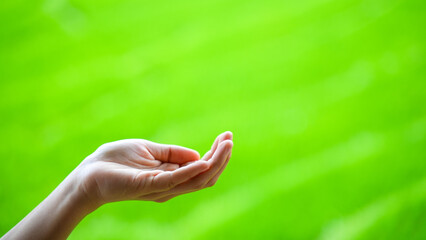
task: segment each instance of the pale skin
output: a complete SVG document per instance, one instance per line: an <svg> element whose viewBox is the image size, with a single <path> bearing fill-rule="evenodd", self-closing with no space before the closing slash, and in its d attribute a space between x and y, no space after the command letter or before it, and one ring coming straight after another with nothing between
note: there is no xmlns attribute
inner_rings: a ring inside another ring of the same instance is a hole
<svg viewBox="0 0 426 240"><path fill-rule="evenodd" d="M20 222L0 239L66 239L79 222L86 216L104 204L117 201L134 200L164 202L183 194L200 190L214 185L227 165L231 155L233 145L231 132L226 132L219 135L214 142L210 150L201 158L197 151L179 146L160 144L140 139L121 140L103 145L81 162L49 196L42 202Z"/></svg>

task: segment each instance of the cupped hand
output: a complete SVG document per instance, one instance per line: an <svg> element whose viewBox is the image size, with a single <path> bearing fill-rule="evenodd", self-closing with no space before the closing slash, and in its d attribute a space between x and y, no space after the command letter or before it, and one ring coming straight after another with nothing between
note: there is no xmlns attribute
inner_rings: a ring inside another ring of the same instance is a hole
<svg viewBox="0 0 426 240"><path fill-rule="evenodd" d="M105 144L100 147L80 164L75 171L74 176L83 193L93 204L100 205L110 202L128 200L149 200L159 202L163 202L182 194L199 190L214 185L229 161L233 144L231 132L226 132L219 135L214 142L212 148L200 159L198 152L181 146L160 144L140 139L128 139Z"/></svg>

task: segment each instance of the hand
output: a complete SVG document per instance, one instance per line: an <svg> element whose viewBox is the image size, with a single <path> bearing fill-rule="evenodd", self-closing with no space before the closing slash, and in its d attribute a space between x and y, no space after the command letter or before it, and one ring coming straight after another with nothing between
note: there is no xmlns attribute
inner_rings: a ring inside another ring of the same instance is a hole
<svg viewBox="0 0 426 240"><path fill-rule="evenodd" d="M144 140L137 139L123 140L102 145L94 153L89 156L40 204L1 239L66 239L74 228L82 219L104 203L125 200L152 200L158 202L163 202L182 194L202 189L209 186L213 186L225 168L230 158L233 144L231 132L225 132L217 137L211 149L201 159L196 151L179 146L159 144Z"/></svg>
<svg viewBox="0 0 426 240"><path fill-rule="evenodd" d="M200 161L206 161L209 165L209 169L202 173L192 178L187 181L172 188L168 191L164 192L154 193L147 196L157 202L164 202L179 195L200 190L205 188L214 186L220 176L226 167L231 157L233 144L232 139L233 138L232 133L228 131L219 135L214 142L210 150L202 157ZM192 164L190 162L186 164Z"/></svg>
<svg viewBox="0 0 426 240"><path fill-rule="evenodd" d="M100 147L77 167L74 174L82 191L92 204L99 206L105 203L126 200L150 200L158 202L163 202L182 194L199 190L208 187L213 186L228 163L233 145L232 140L232 133L226 132L217 137L211 149L200 159L198 152L181 146L159 144L145 140L135 139L123 140L105 144Z"/></svg>

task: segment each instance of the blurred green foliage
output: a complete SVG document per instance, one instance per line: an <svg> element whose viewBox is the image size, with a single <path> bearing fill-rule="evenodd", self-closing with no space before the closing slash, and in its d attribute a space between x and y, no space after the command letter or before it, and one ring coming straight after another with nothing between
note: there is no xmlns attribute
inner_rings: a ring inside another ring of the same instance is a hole
<svg viewBox="0 0 426 240"><path fill-rule="evenodd" d="M75 0L18 1L7 0L0 3L0 129L1 133L0 148L0 235L5 233L51 192L76 165L102 143L125 138L142 138L164 143L179 144L206 152L216 135L225 130L233 130L235 147L232 160L216 187L177 198L163 204L131 201L106 205L85 219L72 234L70 239L426 239L426 107L426 43L426 2L411 0L313 0L309 1L247 0L170 1L116 0L91 1Z"/></svg>

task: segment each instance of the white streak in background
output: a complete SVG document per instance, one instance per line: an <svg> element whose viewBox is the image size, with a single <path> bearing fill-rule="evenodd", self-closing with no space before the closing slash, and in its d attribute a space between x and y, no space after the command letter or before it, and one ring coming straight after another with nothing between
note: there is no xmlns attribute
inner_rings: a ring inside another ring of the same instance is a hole
<svg viewBox="0 0 426 240"><path fill-rule="evenodd" d="M379 221L383 217L396 213L401 210L406 206L414 202L426 199L426 178L406 188L395 192L388 196L374 202L366 206L353 214L343 218L335 220L327 225L318 239L320 240L342 240L355 239Z"/></svg>
<svg viewBox="0 0 426 240"><path fill-rule="evenodd" d="M58 23L66 33L74 37L82 36L84 33L87 21L86 17L83 12L76 8L77 7L72 6L69 0L45 0L43 7L43 11L57 21Z"/></svg>

